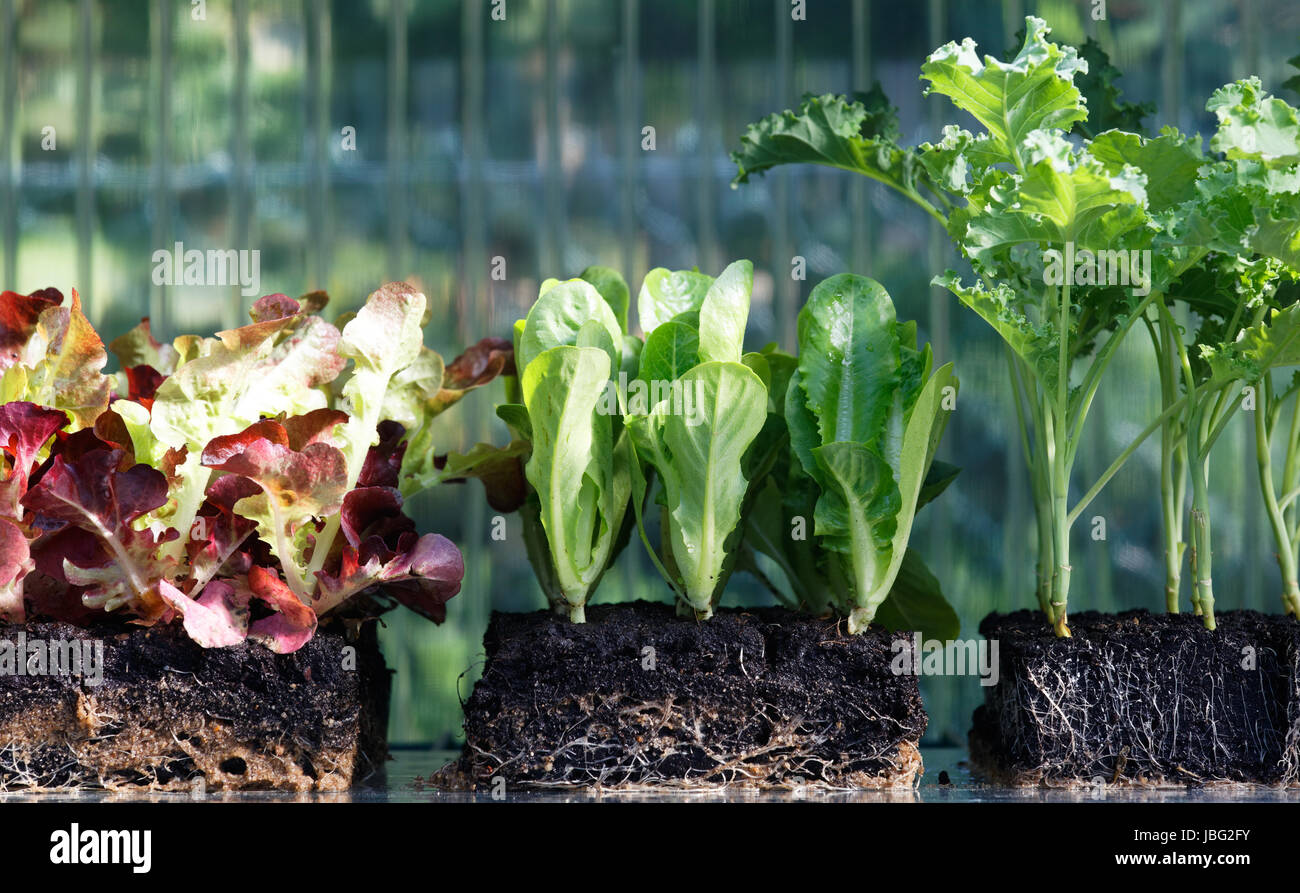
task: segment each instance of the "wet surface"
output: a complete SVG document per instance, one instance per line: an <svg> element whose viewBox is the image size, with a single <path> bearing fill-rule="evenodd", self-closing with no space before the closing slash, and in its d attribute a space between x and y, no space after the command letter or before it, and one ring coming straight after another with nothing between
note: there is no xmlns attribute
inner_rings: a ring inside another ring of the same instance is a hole
<svg viewBox="0 0 1300 893"><path fill-rule="evenodd" d="M1300 802L1300 788L1278 788L1258 786L1218 786L1199 788L1155 789L1099 783L1075 790L1033 788L1017 789L985 784L968 769L964 748L921 748L927 771L917 787L905 790L853 792L795 788L788 791L757 792L737 789L700 792L595 791L589 790L517 791L507 788L494 798L491 793L468 794L439 791L428 783L429 777L457 755L453 751L412 748L395 749L384 786L362 788L346 793L295 794L274 792L112 793L90 791L33 793L15 792L0 794L0 802L43 801L84 802L121 801L179 802L197 800L231 802L459 802L588 802L601 801L638 802L958 802Z"/></svg>

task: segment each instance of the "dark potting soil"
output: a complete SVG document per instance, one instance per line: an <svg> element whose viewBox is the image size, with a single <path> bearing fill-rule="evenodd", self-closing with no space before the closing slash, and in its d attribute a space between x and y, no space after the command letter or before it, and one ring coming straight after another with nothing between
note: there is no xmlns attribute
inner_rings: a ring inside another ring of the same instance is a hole
<svg viewBox="0 0 1300 893"><path fill-rule="evenodd" d="M972 762L997 780L1019 784L1139 783L1146 784L1237 782L1288 784L1300 779L1300 624L1291 618L1248 611L1218 612L1215 632L1205 630L1199 617L1132 611L1114 615L1086 612L1070 616L1071 638L1057 639L1037 612L1023 611L1005 615L991 614L981 623L980 634L999 643L999 682L985 691L985 704L976 710L970 738Z"/></svg>
<svg viewBox="0 0 1300 893"><path fill-rule="evenodd" d="M835 620L816 619L779 609L722 609L709 621L682 620L668 604L640 603L588 606L586 623L575 625L549 612L493 615L484 641L487 657L483 675L465 706L466 743L462 759L441 774L447 786L488 789L500 778L508 786L790 786L806 784L852 787L912 784L921 768L917 744L927 724L915 676L892 673L895 638L910 648L910 639L877 630L850 637Z"/></svg>
<svg viewBox="0 0 1300 893"><path fill-rule="evenodd" d="M373 623L364 625L354 641L339 632L322 630L305 646L293 654L279 655L249 642L232 648L202 649L174 625L132 629L79 627L58 623L31 623L0 627L0 648L12 649L8 662L0 651L0 788L142 788L192 791L201 784L208 790L343 790L381 769L386 755L386 730L390 682ZM102 678L97 685L84 662L81 675L50 673L54 662L47 660L42 674L33 653L54 643L90 643L102 641ZM20 642L25 643L28 671L19 676L14 660Z"/></svg>

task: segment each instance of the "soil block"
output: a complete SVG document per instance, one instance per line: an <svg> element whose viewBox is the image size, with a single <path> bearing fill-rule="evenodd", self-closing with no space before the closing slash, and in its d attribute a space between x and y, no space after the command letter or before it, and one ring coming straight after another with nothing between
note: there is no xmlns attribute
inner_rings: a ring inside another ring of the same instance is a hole
<svg viewBox="0 0 1300 893"><path fill-rule="evenodd" d="M1198 617L1132 611L1115 615L1086 612L1070 616L1071 638L1055 638L1040 613L1022 611L1006 615L992 614L981 623L980 634L998 642L999 683L985 690L985 704L976 710L970 739L973 764L1003 783L1060 785L1110 783L1157 785L1232 782L1295 784L1300 773L1300 624L1291 618L1241 610L1216 613L1217 630L1207 631Z"/></svg>
<svg viewBox="0 0 1300 893"><path fill-rule="evenodd" d="M510 787L598 786L605 788L748 786L880 787L912 784L923 769L917 745L927 724L915 675L896 675L890 668L899 648L911 648L910 638L875 630L851 637L833 620L817 619L779 609L723 609L707 622L681 619L668 604L638 603L588 606L586 624L573 624L549 612L493 614L484 642L487 658L482 677L465 706L466 743L462 758L442 771L440 781L450 787L490 789L499 777Z"/></svg>
<svg viewBox="0 0 1300 893"><path fill-rule="evenodd" d="M58 622L0 626L0 788L62 789L67 788L182 790L344 790L381 769L386 755L386 731L390 682L373 623L364 625L354 641L339 632L321 630L306 646L293 654L277 655L259 644L245 643L231 648L203 649L175 626L130 629L77 627ZM102 641L102 662L95 673L94 643ZM81 646L79 665L66 644Z"/></svg>

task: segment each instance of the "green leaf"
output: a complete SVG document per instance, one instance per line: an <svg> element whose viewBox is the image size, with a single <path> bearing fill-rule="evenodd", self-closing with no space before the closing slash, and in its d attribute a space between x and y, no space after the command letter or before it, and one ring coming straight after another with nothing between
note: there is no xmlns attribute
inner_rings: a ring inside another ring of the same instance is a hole
<svg viewBox="0 0 1300 893"><path fill-rule="evenodd" d="M919 162L936 184L951 194L966 195L969 191L969 181L978 168L997 162L998 158L987 149L988 139L985 135L977 138L967 131L954 125L944 125L941 141L937 145L927 142L920 145L916 151Z"/></svg>
<svg viewBox="0 0 1300 893"><path fill-rule="evenodd" d="M925 476L917 501L917 510L942 494L956 479L961 471L959 467L946 462L935 460L931 465Z"/></svg>
<svg viewBox="0 0 1300 893"><path fill-rule="evenodd" d="M144 406L128 399L120 398L113 402L113 410L121 419L131 438L131 448L136 461L154 468L161 467L168 447L157 439L150 425L150 411Z"/></svg>
<svg viewBox="0 0 1300 893"><path fill-rule="evenodd" d="M624 335L622 342L622 354L620 371L628 381L638 378L641 358L644 350L644 342L638 337L634 335Z"/></svg>
<svg viewBox="0 0 1300 893"><path fill-rule="evenodd" d="M819 549L812 535L797 540L792 537L792 520L797 511L789 511L787 496L775 477L767 477L758 489L745 519L744 548L769 557L780 568L801 609L817 612L824 606L829 585L818 570ZM800 509L812 516L812 503Z"/></svg>
<svg viewBox="0 0 1300 893"><path fill-rule="evenodd" d="M526 554L539 585L551 606L567 605L555 566L542 519L541 505L539 495L535 491L529 493L519 511Z"/></svg>
<svg viewBox="0 0 1300 893"><path fill-rule="evenodd" d="M1283 87L1290 90L1294 93L1300 94L1300 72L1293 75L1283 83ZM1288 66L1295 69L1300 69L1300 55L1290 57L1287 62Z"/></svg>
<svg viewBox="0 0 1300 893"><path fill-rule="evenodd" d="M1300 270L1300 197L1267 209L1256 208L1255 227L1248 244L1258 253L1282 261L1293 269Z"/></svg>
<svg viewBox="0 0 1300 893"><path fill-rule="evenodd" d="M861 591L857 592L858 603L872 613L886 594L898 574L910 537L911 530L925 480L948 420L949 411L943 408L946 389L959 387L951 363L938 369L929 380L918 397L904 434L897 479L902 502L890 551L890 564L879 581L877 590L865 597Z"/></svg>
<svg viewBox="0 0 1300 893"><path fill-rule="evenodd" d="M648 383L670 383L700 362L699 352L700 338L695 329L680 322L670 321L659 326L648 336L640 358L638 378ZM644 406L638 414L648 411L649 406Z"/></svg>
<svg viewBox="0 0 1300 893"><path fill-rule="evenodd" d="M748 318L753 281L753 266L749 260L740 260L729 265L712 284L706 294L700 309L699 334L699 353L701 362L739 362L742 356L744 336Z"/></svg>
<svg viewBox="0 0 1300 893"><path fill-rule="evenodd" d="M532 430L532 455L524 469L528 480L538 494L540 520L545 531L561 597L572 619L580 620L588 597L605 569L627 505L631 484L625 449L615 451L611 417L602 412L601 403L611 370L609 357L602 349L561 345L539 353L526 367L521 384Z"/></svg>
<svg viewBox="0 0 1300 893"><path fill-rule="evenodd" d="M817 419L807 406L807 400L800 372L796 369L790 380L783 412L788 427L792 454L810 477L818 479L821 473L820 466L813 455L813 450L817 449L822 443Z"/></svg>
<svg viewBox="0 0 1300 893"><path fill-rule="evenodd" d="M813 453L822 471L820 479L826 482L816 507L816 533L828 548L854 556L865 568L860 579L873 588L879 585L878 575L887 566L902 500L892 467L864 443L835 442L814 449Z"/></svg>
<svg viewBox="0 0 1300 893"><path fill-rule="evenodd" d="M981 282L971 287L963 286L957 273L949 270L944 276L935 277L932 284L947 288L965 304L981 316L1028 365L1048 392L1055 389L1057 378L1058 343L1056 332L1050 324L1036 326L1030 322L1019 305L1020 297L1014 289L1004 283L998 283L990 291Z"/></svg>
<svg viewBox="0 0 1300 893"><path fill-rule="evenodd" d="M1300 165L1276 169L1256 160L1238 159L1207 166L1197 186L1198 198L1181 211L1184 225L1176 231L1182 242L1232 255L1262 254L1279 260L1293 268L1300 268Z"/></svg>
<svg viewBox="0 0 1300 893"><path fill-rule="evenodd" d="M627 440L630 455L629 468L631 483L630 502L632 506L636 528L644 547L652 562L663 578L676 591L680 591L680 580L675 567L671 570L651 543L646 527L644 517L645 504L650 487L650 481L646 475L637 441L642 438L648 453L655 453L658 449L650 430L637 430L648 424L644 416L628 419L624 434Z"/></svg>
<svg viewBox="0 0 1300 893"><path fill-rule="evenodd" d="M875 620L891 632L902 631L919 632L924 640L950 641L960 636L960 619L944 596L939 582L925 565L923 560L915 550L908 548L890 593L877 612Z"/></svg>
<svg viewBox="0 0 1300 893"><path fill-rule="evenodd" d="M528 365L542 352L558 346L599 346L609 357L611 373L618 370L622 360L622 329L614 312L592 285L579 278L557 284L540 295L528 314L516 348L516 367L525 375Z"/></svg>
<svg viewBox="0 0 1300 893"><path fill-rule="evenodd" d="M422 347L413 361L393 375L383 395L381 413L381 418L401 423L408 433L421 427L429 417L429 409L438 399L444 380L445 366L442 356L427 347Z"/></svg>
<svg viewBox="0 0 1300 893"><path fill-rule="evenodd" d="M740 522L741 505L748 489L742 460L766 421L767 392L758 377L742 364L711 362L698 365L677 380L682 388L693 395L698 414L673 414L670 400L657 404L648 416L630 418L628 424L638 452L654 466L663 483L669 524L664 546L681 576L670 580L699 617L710 616L722 583L727 540Z"/></svg>
<svg viewBox="0 0 1300 893"><path fill-rule="evenodd" d="M1222 287L1217 266L1201 263L1191 267L1168 286L1167 293L1169 300L1182 302L1202 317L1227 319L1232 316L1239 296Z"/></svg>
<svg viewBox="0 0 1300 893"><path fill-rule="evenodd" d="M1111 176L1121 176L1126 166L1139 170L1146 176L1146 193L1149 209L1156 214L1195 198L1199 170L1206 160L1201 148L1201 138L1197 136L1189 139L1173 128L1165 127L1158 137L1147 139L1136 134L1112 130L1100 134L1089 144L1089 154L1100 162Z"/></svg>
<svg viewBox="0 0 1300 893"><path fill-rule="evenodd" d="M806 394L807 407L817 419L821 444L841 441L874 444L884 435L900 381L901 355L893 304L883 286L871 279L844 273L825 280L814 288L798 318L800 384Z"/></svg>
<svg viewBox="0 0 1300 893"><path fill-rule="evenodd" d="M795 357L778 349L777 345L773 343L765 346L759 353L766 361L769 373L768 387L769 391L769 411L781 413L785 405L786 394L791 378L797 369L798 361Z"/></svg>
<svg viewBox="0 0 1300 893"><path fill-rule="evenodd" d="M1250 327L1231 343L1217 347L1202 346L1202 353L1209 365L1212 375L1212 383L1223 384L1239 380L1249 382L1257 381L1271 369L1283 366L1300 365L1300 304L1294 304L1285 309L1271 311L1269 319L1259 325Z"/></svg>
<svg viewBox="0 0 1300 893"><path fill-rule="evenodd" d="M379 441L378 422L382 419L389 388L395 377L421 358L424 349L422 323L427 304L425 296L404 283L388 283L374 293L344 328L338 343L338 356L353 359L352 374L341 390L343 408L350 418L341 430L348 463L348 487L355 486L370 447ZM434 370L427 367L424 372L431 374Z"/></svg>
<svg viewBox="0 0 1300 893"><path fill-rule="evenodd" d="M1300 162L1300 117L1295 109L1283 100L1266 94L1257 76L1226 85L1215 92L1207 103L1207 110L1216 114L1219 126L1211 144L1212 150L1225 153L1229 160L1246 159L1259 161L1270 167L1284 167Z"/></svg>
<svg viewBox="0 0 1300 893"><path fill-rule="evenodd" d="M1137 168L1127 167L1113 175L1088 152L1077 152L1059 134L1037 130L1026 137L1024 152L1027 168L1013 201L1002 208L991 207L971 217L968 225L966 251L974 259L988 262L993 250L1027 242L1045 242L1060 246L1070 241L1090 250L1117 247L1120 235L1145 223L1145 177Z"/></svg>
<svg viewBox="0 0 1300 893"><path fill-rule="evenodd" d="M923 172L916 164L914 153L897 145L899 134L896 108L892 108L877 83L870 92L851 99L831 94L805 95L798 110L771 115L749 126L742 138L740 150L730 155L738 170L732 186L747 182L750 175L784 164L814 163L856 172L888 184L904 192L914 192L916 177Z"/></svg>
<svg viewBox="0 0 1300 893"><path fill-rule="evenodd" d="M758 352L748 352L742 355L740 362L752 371L758 376L769 393L769 403L771 396L771 369L766 356Z"/></svg>
<svg viewBox="0 0 1300 893"><path fill-rule="evenodd" d="M630 296L629 288L621 274L610 268L599 266L590 266L581 273L579 278L591 284L610 307L613 312L622 332L627 331Z"/></svg>
<svg viewBox="0 0 1300 893"><path fill-rule="evenodd" d="M527 441L532 440L532 429L526 406L519 404L508 403L496 406L496 415L508 426L515 437Z"/></svg>
<svg viewBox="0 0 1300 893"><path fill-rule="evenodd" d="M712 277L695 271L670 271L663 268L655 268L647 273L638 296L638 315L642 332L648 338L658 326L685 312L698 312L713 281Z"/></svg>
<svg viewBox="0 0 1300 893"><path fill-rule="evenodd" d="M1080 59L1075 48L1050 43L1045 39L1050 30L1041 18L1026 17L1026 40L1018 56L1006 63L989 56L980 61L973 41L967 37L961 44L951 42L932 53L922 68L922 79L930 82L925 94L936 93L946 96L958 107L972 114L986 129L998 153L1009 158L1019 157L1028 135L1036 130L1069 130L1074 123L1087 118L1087 110L1073 77L1087 71L1087 63Z"/></svg>

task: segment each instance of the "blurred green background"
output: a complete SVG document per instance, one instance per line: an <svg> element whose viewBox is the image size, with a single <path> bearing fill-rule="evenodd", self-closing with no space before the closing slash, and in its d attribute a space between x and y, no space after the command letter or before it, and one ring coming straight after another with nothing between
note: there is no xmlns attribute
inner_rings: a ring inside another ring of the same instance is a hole
<svg viewBox="0 0 1300 893"><path fill-rule="evenodd" d="M328 289L334 314L355 306L383 280L420 282L435 308L428 343L449 357L485 334L507 334L546 276L573 275L592 262L621 268L634 288L653 265L718 272L728 259L755 261L754 347L773 339L792 349L794 316L812 284L849 269L883 281L905 318L917 318L939 361L956 360L963 393L940 455L965 467L957 486L921 516L915 539L961 613L967 636L987 612L1032 604L1032 517L997 336L927 282L957 259L938 225L886 189L825 168L783 170L733 191L727 154L750 121L791 105L805 92L848 91L880 80L900 112L905 142L931 139L955 114L945 99L922 99L918 68L930 49L967 35L1000 56L1029 12L1046 17L1059 41L1096 37L1122 71L1126 98L1154 103L1152 123L1209 133L1205 99L1221 83L1253 73L1279 91L1300 48L1300 5L1293 0L912 0L807 0L797 22L787 0L0 0L0 283L23 292L49 285L82 291L92 319L109 338L148 314L165 337L236 325L250 302L233 287L153 285L153 252L181 240L188 249L259 249L262 293ZM489 611L542 608L512 516L505 543L489 539L490 514L476 484L424 493L411 507L420 524L460 542L468 563L465 586L441 628L404 613L389 614L382 642L395 676L393 741L449 745L459 736L460 706L478 672ZM1093 505L1107 523L1107 540L1093 542L1082 519L1077 536L1076 609L1162 606L1156 445L1148 444ZM1276 574L1256 486L1250 431L1240 418L1218 452L1216 558L1222 606L1278 610ZM1135 332L1092 415L1090 447L1081 451L1080 475L1092 480L1158 410L1148 344ZM962 742L980 689L973 678L923 680L933 744ZM445 417L443 448L506 437L491 412L500 386L467 400ZM597 594L600 602L668 595L635 543ZM728 603L767 603L751 580L735 578ZM790 278L795 256L806 259L807 281ZM655 150L641 148L645 126L654 127ZM491 278L495 258L505 259L505 280Z"/></svg>

